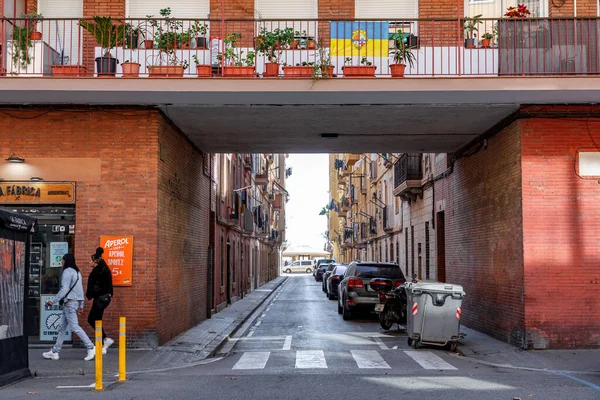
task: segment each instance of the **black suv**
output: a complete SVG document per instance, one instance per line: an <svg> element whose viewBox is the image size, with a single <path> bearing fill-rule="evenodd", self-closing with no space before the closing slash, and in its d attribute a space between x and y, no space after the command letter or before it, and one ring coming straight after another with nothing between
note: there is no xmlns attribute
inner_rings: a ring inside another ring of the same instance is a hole
<svg viewBox="0 0 600 400"><path fill-rule="evenodd" d="M317 261L317 264L315 268L315 272L314 276L316 281L322 281L322 278L324 273L327 268L328 264L334 263L336 261L333 259L322 259Z"/></svg>
<svg viewBox="0 0 600 400"><path fill-rule="evenodd" d="M375 306L378 302L378 296L374 289L371 288L369 284L372 278L385 278L391 280L396 288L406 281L406 280L398 264L392 263L386 263L354 261L348 267L344 274L344 278L338 288L338 313L343 315L344 320L350 319L354 311L373 311Z"/></svg>

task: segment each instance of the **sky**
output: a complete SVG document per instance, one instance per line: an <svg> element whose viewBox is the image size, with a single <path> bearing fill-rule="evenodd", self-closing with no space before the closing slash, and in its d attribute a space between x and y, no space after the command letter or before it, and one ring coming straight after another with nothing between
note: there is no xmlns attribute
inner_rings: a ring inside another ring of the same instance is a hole
<svg viewBox="0 0 600 400"><path fill-rule="evenodd" d="M325 243L322 235L327 229L327 217L318 215L320 211L329 201L329 191L328 154L291 154L286 161L286 168L292 167L292 175L286 180L286 189L290 195L290 199L286 206L286 236L289 245L306 245L322 249Z"/></svg>

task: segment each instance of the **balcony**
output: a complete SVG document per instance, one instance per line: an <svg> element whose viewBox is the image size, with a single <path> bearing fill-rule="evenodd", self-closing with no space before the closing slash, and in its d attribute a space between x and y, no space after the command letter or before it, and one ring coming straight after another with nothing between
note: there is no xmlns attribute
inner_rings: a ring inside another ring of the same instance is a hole
<svg viewBox="0 0 600 400"><path fill-rule="evenodd" d="M340 212L343 213L347 212L351 210L351 205L349 199L346 198L342 198L340 202Z"/></svg>
<svg viewBox="0 0 600 400"><path fill-rule="evenodd" d="M345 160L347 165L349 169L353 169L352 168L356 162L360 160L361 155L359 154L347 153L345 156Z"/></svg>
<svg viewBox="0 0 600 400"><path fill-rule="evenodd" d="M258 185L266 185L268 182L268 178L266 173L262 173L260 174L256 174L255 177L255 184Z"/></svg>
<svg viewBox="0 0 600 400"><path fill-rule="evenodd" d="M273 205L273 209L277 211L281 210L282 206L282 195L280 194L276 194L274 200Z"/></svg>
<svg viewBox="0 0 600 400"><path fill-rule="evenodd" d="M423 191L422 186L422 154L410 154L404 153L394 165L394 187L393 194L396 196L400 196L402 199L410 202L415 201L417 196L422 196Z"/></svg>
<svg viewBox="0 0 600 400"><path fill-rule="evenodd" d="M203 78L249 78L324 79L378 77L566 76L595 74L600 72L599 42L600 22L596 18L536 19L482 19L478 26L479 38L492 37L480 41L469 37L461 27L462 19L407 19L399 23L387 21L271 20L176 19L164 14L162 18L142 19L112 19L115 28L101 31L92 19L45 19L33 21L19 18L3 18L1 23L6 35L2 35L0 69L6 77L20 77ZM369 32L364 45L357 50L352 35L358 31ZM357 155L349 154L348 165L358 159ZM115 43L114 47L105 52L106 43ZM405 64L402 69L390 53Z"/></svg>
<svg viewBox="0 0 600 400"><path fill-rule="evenodd" d="M392 207L388 206L387 206L382 209L383 215L383 227L384 231L388 232L393 230L394 228L393 209Z"/></svg>

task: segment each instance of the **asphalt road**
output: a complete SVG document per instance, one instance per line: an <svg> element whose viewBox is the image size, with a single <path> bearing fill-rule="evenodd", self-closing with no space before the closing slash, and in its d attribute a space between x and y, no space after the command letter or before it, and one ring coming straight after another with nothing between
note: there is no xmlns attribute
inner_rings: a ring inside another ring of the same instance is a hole
<svg viewBox="0 0 600 400"><path fill-rule="evenodd" d="M267 301L226 349L228 356L198 367L134 375L126 383L112 386L107 382L108 389L100 393L91 393L88 387L57 388L57 386L87 386L94 382L92 377L29 380L0 391L0 399L65 398L79 399L83 396L113 399L262 399L375 399L379 398L402 399L515 399L598 399L600 395L600 376L594 375L577 377L597 388L565 376L550 373L491 367L439 348L423 347L416 350L408 346L405 332L397 330L389 332L383 331L375 317L366 316L346 322L337 313L336 301L327 300L318 282L310 275L293 276Z"/></svg>

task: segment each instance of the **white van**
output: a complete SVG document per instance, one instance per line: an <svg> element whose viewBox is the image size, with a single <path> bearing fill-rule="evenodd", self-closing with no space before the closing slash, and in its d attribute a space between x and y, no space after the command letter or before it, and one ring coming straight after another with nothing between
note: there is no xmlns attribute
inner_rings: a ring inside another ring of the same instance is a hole
<svg viewBox="0 0 600 400"><path fill-rule="evenodd" d="M313 269L313 262L310 260L296 260L292 264L283 267L283 271L286 273L291 273L295 272L304 273L312 273Z"/></svg>

